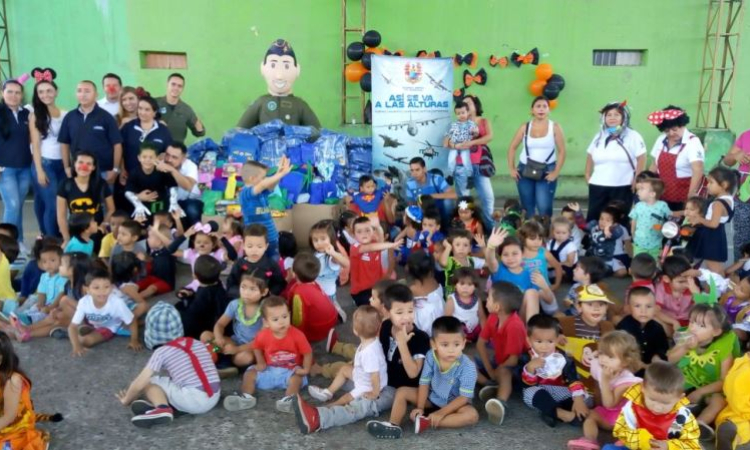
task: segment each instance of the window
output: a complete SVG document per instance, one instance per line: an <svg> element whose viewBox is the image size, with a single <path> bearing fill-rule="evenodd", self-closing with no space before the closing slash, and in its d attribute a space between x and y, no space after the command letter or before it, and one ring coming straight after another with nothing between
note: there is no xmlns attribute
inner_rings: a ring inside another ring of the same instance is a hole
<svg viewBox="0 0 750 450"><path fill-rule="evenodd" d="M645 64L645 50L593 50L593 66L640 66Z"/></svg>
<svg viewBox="0 0 750 450"><path fill-rule="evenodd" d="M141 68L148 69L187 69L187 55L183 52L167 52L145 51L140 51L141 61Z"/></svg>

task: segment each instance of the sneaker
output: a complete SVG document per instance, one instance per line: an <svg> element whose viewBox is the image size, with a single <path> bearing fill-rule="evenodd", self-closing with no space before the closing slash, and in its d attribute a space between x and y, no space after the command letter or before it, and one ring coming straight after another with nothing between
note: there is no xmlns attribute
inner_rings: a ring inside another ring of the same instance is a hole
<svg viewBox="0 0 750 450"><path fill-rule="evenodd" d="M145 400L135 400L131 405L131 411L134 416L138 416L146 414L150 410L154 409L154 405L149 402Z"/></svg>
<svg viewBox="0 0 750 450"><path fill-rule="evenodd" d="M373 420L368 422L367 423L367 430L369 434L378 439L400 439L403 433L402 428L387 421L377 421Z"/></svg>
<svg viewBox="0 0 750 450"><path fill-rule="evenodd" d="M485 404L485 409L488 415L489 422L495 425L502 425L504 421L506 413L506 405L500 399L495 398L488 400Z"/></svg>
<svg viewBox="0 0 750 450"><path fill-rule="evenodd" d="M478 395L480 400L485 403L491 399L496 398L497 394L498 386L496 385L488 385L490 386L485 386L480 390Z"/></svg>
<svg viewBox="0 0 750 450"><path fill-rule="evenodd" d="M327 353L332 353L334 347L338 340L338 335L334 328L331 328L328 333L326 344L325 348Z"/></svg>
<svg viewBox="0 0 750 450"><path fill-rule="evenodd" d="M257 401L255 397L250 394L245 394L236 392L232 394L225 397L223 403L224 408L229 411L237 411L251 409L256 405Z"/></svg>
<svg viewBox="0 0 750 450"><path fill-rule="evenodd" d="M62 340L63 339L68 339L69 335L67 329L63 327L56 327L51 330L49 335L53 338Z"/></svg>
<svg viewBox="0 0 750 450"><path fill-rule="evenodd" d="M310 396L317 400L322 402L326 402L330 400L333 396L333 395L327 388L325 389L312 385L308 386L308 392Z"/></svg>
<svg viewBox="0 0 750 450"><path fill-rule="evenodd" d="M418 415L415 420L415 426L414 430L415 434L419 434L431 428L431 420L426 416L422 415Z"/></svg>
<svg viewBox="0 0 750 450"><path fill-rule="evenodd" d="M150 428L151 426L171 423L173 420L173 409L167 406L160 406L147 411L143 414L135 416L130 420L135 426L145 428Z"/></svg>
<svg viewBox="0 0 750 450"><path fill-rule="evenodd" d="M299 394L298 394L293 397L292 403L292 407L299 429L302 434L310 434L320 430L320 417L317 409L303 400Z"/></svg>
<svg viewBox="0 0 750 450"><path fill-rule="evenodd" d="M703 442L709 442L715 440L715 432L712 427L702 421L698 421L698 426L700 431L700 435L699 440Z"/></svg>
<svg viewBox="0 0 750 450"><path fill-rule="evenodd" d="M281 412L288 413L293 413L293 402L295 397L294 395L290 395L282 398L276 402L276 409Z"/></svg>

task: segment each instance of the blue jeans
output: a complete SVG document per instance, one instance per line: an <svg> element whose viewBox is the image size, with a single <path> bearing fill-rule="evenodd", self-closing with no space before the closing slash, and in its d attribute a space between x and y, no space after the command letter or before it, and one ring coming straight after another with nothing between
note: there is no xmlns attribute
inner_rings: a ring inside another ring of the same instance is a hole
<svg viewBox="0 0 750 450"><path fill-rule="evenodd" d="M195 224L201 221L204 204L201 199L186 199L178 201L178 204L185 214L186 215L183 219L183 225L186 230Z"/></svg>
<svg viewBox="0 0 750 450"><path fill-rule="evenodd" d="M18 228L19 240L22 241L24 236L23 229L23 203L29 191L32 179L31 168L12 168L6 167L0 175L0 195L4 204L4 210L2 219L3 223L9 223L14 225Z"/></svg>
<svg viewBox="0 0 750 450"><path fill-rule="evenodd" d="M490 177L482 176L479 172L479 167L473 164L471 175L474 181L474 187L482 209L482 217L483 225L485 230L491 230L493 226L492 214L494 210L495 199ZM468 188L468 179L467 172L458 168L454 176L456 193L459 197L472 195Z"/></svg>
<svg viewBox="0 0 750 450"><path fill-rule="evenodd" d="M516 183L519 194L521 203L526 213L526 218L529 219L534 216L537 212L543 216L551 217L552 213L554 198L557 185L557 180L550 182L543 178L537 181L520 176L520 180ZM547 173L552 172L557 165L553 163L547 165L546 177ZM520 163L518 167L519 176L523 171L525 164Z"/></svg>
<svg viewBox="0 0 750 450"><path fill-rule="evenodd" d="M41 234L47 236L60 236L56 213L56 202L58 186L61 181L66 177L62 160L57 160L42 158L42 168L48 180L47 186L41 186L38 182L36 166L32 164L32 177L34 193L34 208Z"/></svg>

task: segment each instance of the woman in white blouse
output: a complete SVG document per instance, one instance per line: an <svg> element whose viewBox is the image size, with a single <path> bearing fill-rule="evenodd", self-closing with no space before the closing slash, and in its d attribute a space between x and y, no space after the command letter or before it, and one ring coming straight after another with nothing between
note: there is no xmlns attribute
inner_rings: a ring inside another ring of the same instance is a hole
<svg viewBox="0 0 750 450"><path fill-rule="evenodd" d="M685 111L677 106L670 105L662 110L653 113L648 116L649 122L656 126L661 133L656 140L651 152L653 160L650 170L656 172L664 183L665 189L661 199L667 203L672 211L683 211L687 200L698 193L703 178L705 151L699 138L689 131L686 127L690 120Z"/></svg>
<svg viewBox="0 0 750 450"><path fill-rule="evenodd" d="M35 85L32 101L33 111L29 118L29 126L33 158L34 163L32 167L34 188L34 208L39 225L40 233L45 236L60 236L57 219L56 208L57 191L60 181L66 178L58 136L66 111L59 109L55 103L58 91L55 83L51 80L41 80Z"/></svg>
<svg viewBox="0 0 750 450"><path fill-rule="evenodd" d="M636 176L644 170L646 162L646 148L642 136L636 131L630 128L630 113L625 102L615 102L606 104L601 110L601 128L588 147L585 174L589 189L589 199L587 221L598 220L600 212L613 200L621 200L629 209L633 202L633 189ZM629 211L624 211L626 217Z"/></svg>

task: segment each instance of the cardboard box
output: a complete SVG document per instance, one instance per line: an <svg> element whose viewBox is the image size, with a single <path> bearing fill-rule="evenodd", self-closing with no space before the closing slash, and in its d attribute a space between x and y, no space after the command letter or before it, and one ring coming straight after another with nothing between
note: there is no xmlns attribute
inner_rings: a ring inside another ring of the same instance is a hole
<svg viewBox="0 0 750 450"><path fill-rule="evenodd" d="M278 232L286 231L289 232L293 232L293 217L294 215L292 210L286 210L283 215L276 217L274 215L273 220Z"/></svg>
<svg viewBox="0 0 750 450"><path fill-rule="evenodd" d="M342 207L340 204L332 205L325 205L295 204L292 209L293 221L293 232L295 236L297 244L300 249L309 247L309 233L312 226L319 221L328 219L337 221L342 211Z"/></svg>

